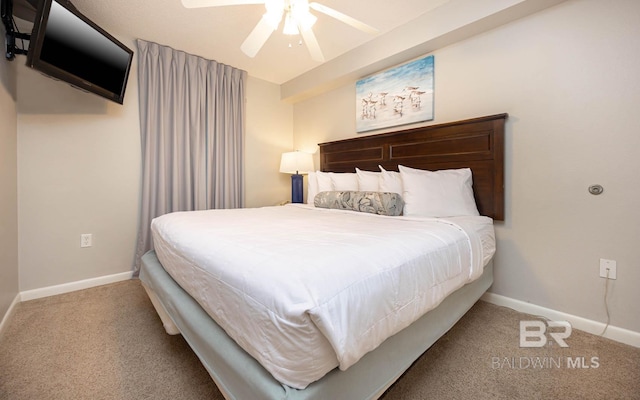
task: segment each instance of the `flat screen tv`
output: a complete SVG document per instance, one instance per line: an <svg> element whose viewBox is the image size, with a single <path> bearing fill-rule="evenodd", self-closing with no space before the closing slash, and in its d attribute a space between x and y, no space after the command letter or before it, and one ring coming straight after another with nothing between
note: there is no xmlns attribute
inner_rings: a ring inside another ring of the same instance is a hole
<svg viewBox="0 0 640 400"><path fill-rule="evenodd" d="M67 82L73 86L98 95L123 105L126 86L133 56L133 51L117 40L82 14L70 3L64 0L40 0L37 10L27 56L27 65L51 77Z"/></svg>

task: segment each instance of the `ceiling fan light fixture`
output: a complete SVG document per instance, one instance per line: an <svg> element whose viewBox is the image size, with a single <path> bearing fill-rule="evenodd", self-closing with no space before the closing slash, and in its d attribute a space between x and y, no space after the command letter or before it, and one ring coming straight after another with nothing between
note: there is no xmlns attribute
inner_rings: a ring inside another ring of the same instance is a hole
<svg viewBox="0 0 640 400"><path fill-rule="evenodd" d="M289 7L290 5L290 13L293 19L302 30L307 30L311 28L315 23L317 21L317 17L310 13L310 9L309 4L307 0L290 0Z"/></svg>
<svg viewBox="0 0 640 400"><path fill-rule="evenodd" d="M299 33L296 21L295 22L290 12L287 12L285 17L285 21L284 25L283 32L286 35L298 35Z"/></svg>

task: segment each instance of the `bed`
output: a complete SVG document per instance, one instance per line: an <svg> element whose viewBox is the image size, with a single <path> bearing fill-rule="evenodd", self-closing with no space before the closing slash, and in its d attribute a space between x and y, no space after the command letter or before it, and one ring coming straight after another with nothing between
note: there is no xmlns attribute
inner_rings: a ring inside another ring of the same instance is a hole
<svg viewBox="0 0 640 400"><path fill-rule="evenodd" d="M481 217L427 218L406 215L399 217L315 207L311 204L239 210L213 210L164 216L153 222L155 249L143 256L140 279L169 334L182 334L227 399L377 399L411 364L466 313L492 283L492 221L504 219L503 156L506 113L450 123L320 144L321 173L353 174L355 170L381 173L468 169L473 173L473 200ZM398 261L402 253L413 254L409 245L418 237L433 236L433 252ZM423 273L418 261L449 263L442 273ZM359 264L358 246L363 245L374 259ZM233 225L240 211L250 222ZM445 248L439 244L449 236L454 243ZM426 285L432 288L428 295L418 288ZM389 292L382 291L387 282L393 282ZM260 338L270 338L269 342L260 343ZM247 238L248 230L256 234ZM315 251L313 258L304 256Z"/></svg>

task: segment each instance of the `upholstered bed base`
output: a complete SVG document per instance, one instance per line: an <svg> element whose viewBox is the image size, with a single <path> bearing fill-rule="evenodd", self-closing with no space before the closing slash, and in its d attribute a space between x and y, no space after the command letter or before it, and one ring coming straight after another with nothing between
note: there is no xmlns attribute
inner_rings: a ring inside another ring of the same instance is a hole
<svg viewBox="0 0 640 400"><path fill-rule="evenodd" d="M493 280L492 261L485 268L482 277L451 294L435 309L429 312L409 327L388 339L375 350L367 354L356 364L345 371L333 370L320 380L313 383L303 390L293 389L278 382L254 359L238 346L168 274L157 259L155 252L151 251L143 256L140 278L168 333L181 333L208 371L224 396L228 399L369 399L377 398L410 367L413 362L445 333L465 314L489 287Z"/></svg>

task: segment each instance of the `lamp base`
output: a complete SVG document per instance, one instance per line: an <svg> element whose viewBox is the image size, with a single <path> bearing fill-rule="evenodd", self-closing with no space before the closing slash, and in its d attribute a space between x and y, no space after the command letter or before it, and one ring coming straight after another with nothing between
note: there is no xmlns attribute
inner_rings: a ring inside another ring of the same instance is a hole
<svg viewBox="0 0 640 400"><path fill-rule="evenodd" d="M294 174L291 176L292 190L292 203L303 203L303 176L299 174Z"/></svg>

